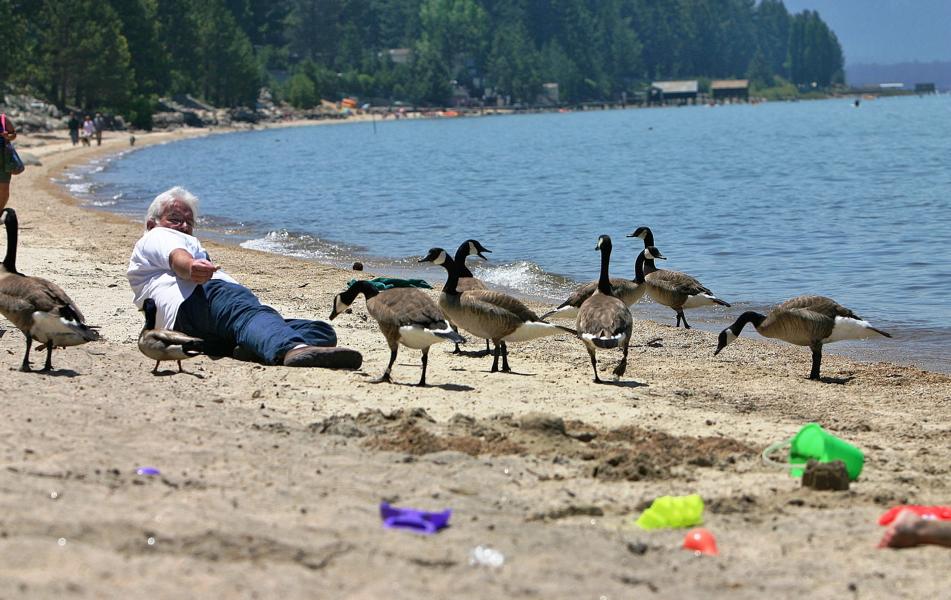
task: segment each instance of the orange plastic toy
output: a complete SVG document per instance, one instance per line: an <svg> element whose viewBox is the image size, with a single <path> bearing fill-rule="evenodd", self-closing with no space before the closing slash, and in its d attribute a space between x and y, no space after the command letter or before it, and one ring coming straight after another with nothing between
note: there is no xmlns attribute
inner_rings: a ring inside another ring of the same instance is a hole
<svg viewBox="0 0 951 600"><path fill-rule="evenodd" d="M685 549L693 550L697 555L703 554L715 556L718 555L718 549L714 535L708 530L704 528L694 528L687 533L684 540L683 547Z"/></svg>

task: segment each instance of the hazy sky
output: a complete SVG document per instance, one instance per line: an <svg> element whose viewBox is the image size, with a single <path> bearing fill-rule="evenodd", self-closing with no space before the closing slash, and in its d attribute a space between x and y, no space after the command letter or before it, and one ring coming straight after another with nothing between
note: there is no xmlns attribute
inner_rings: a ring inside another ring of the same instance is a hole
<svg viewBox="0 0 951 600"><path fill-rule="evenodd" d="M918 60L924 62L938 60L951 61L951 0L783 0L789 12L799 12L806 9L817 10L822 18L835 32L843 47L847 64L864 63L892 63Z"/></svg>

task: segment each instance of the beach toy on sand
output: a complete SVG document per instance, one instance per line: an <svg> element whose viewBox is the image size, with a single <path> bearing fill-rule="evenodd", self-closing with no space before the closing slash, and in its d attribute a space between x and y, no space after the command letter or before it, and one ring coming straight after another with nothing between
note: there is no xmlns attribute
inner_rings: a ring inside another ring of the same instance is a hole
<svg viewBox="0 0 951 600"><path fill-rule="evenodd" d="M785 468L790 468L790 474L795 477L801 477L806 463L809 459L824 463L840 460L844 463L850 480L854 481L860 476L864 463L864 455L861 450L829 433L816 423L808 423L791 439L773 444L766 448L763 453L763 460L768 464ZM787 446L789 447L788 463L782 463L773 459L770 455Z"/></svg>
<svg viewBox="0 0 951 600"><path fill-rule="evenodd" d="M383 501L380 505L380 514L385 528L403 529L422 534L431 535L447 526L452 513L451 508L441 512L426 512L415 509L394 507Z"/></svg>
<svg viewBox="0 0 951 600"><path fill-rule="evenodd" d="M643 529L650 530L662 528L677 528L688 527L702 523L702 516L704 505L702 498L696 494L685 496L663 496L654 500L649 508L642 513L635 523Z"/></svg>
<svg viewBox="0 0 951 600"><path fill-rule="evenodd" d="M900 512L904 510L910 510L922 518L938 520L951 521L951 507L947 506L903 505L899 505L890 509L881 516L878 521L879 525L886 526L892 523L897 517Z"/></svg>
<svg viewBox="0 0 951 600"><path fill-rule="evenodd" d="M714 556L718 555L718 549L714 535L708 530L704 528L696 528L690 530L686 535L683 544L684 549L693 550L698 556L702 554L710 555Z"/></svg>
<svg viewBox="0 0 951 600"><path fill-rule="evenodd" d="M155 476L160 474L160 470L154 467L144 466L136 468L136 474L139 475Z"/></svg>

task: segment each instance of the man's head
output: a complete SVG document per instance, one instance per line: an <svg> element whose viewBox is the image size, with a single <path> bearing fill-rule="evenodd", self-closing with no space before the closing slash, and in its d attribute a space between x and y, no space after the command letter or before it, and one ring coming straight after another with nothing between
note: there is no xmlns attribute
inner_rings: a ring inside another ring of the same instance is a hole
<svg viewBox="0 0 951 600"><path fill-rule="evenodd" d="M198 215L198 199L186 189L176 186L157 196L150 205L146 217L146 230L150 230L156 227L165 227L191 235Z"/></svg>

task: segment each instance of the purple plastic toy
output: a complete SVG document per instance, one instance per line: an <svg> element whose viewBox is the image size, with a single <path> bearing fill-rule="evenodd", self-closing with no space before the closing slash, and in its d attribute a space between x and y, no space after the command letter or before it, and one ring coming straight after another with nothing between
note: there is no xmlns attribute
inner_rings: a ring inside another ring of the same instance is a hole
<svg viewBox="0 0 951 600"><path fill-rule="evenodd" d="M385 528L403 529L422 534L431 535L448 526L452 511L448 509L441 512L427 512L409 508L400 508L394 507L383 501L380 505L380 514Z"/></svg>
<svg viewBox="0 0 951 600"><path fill-rule="evenodd" d="M146 475L150 476L159 475L160 473L159 469L154 467L150 467L144 466L146 467L140 467L136 469L136 475Z"/></svg>

